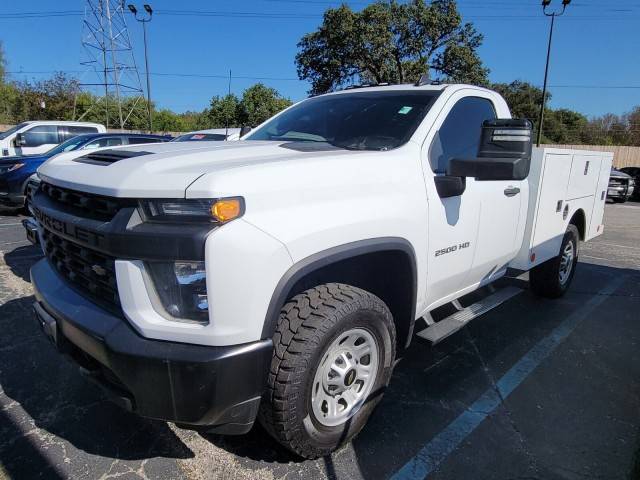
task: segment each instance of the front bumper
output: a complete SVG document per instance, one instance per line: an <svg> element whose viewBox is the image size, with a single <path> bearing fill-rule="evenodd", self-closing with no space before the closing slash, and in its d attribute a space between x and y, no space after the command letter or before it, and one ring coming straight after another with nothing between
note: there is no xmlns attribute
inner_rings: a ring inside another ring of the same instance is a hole
<svg viewBox="0 0 640 480"><path fill-rule="evenodd" d="M25 196L21 194L15 194L10 192L4 191L0 191L0 205L11 207L23 207L25 204Z"/></svg>
<svg viewBox="0 0 640 480"><path fill-rule="evenodd" d="M45 334L52 340L60 352L66 354L87 374L109 392L114 400L122 406L142 416L170 421L190 427L208 427L217 433L240 434L248 432L255 419L272 354L272 341L266 340L240 345L217 347L184 344L143 338L135 332L126 320L95 305L73 289L56 272L44 258L31 268L31 277L36 299L34 309Z"/></svg>

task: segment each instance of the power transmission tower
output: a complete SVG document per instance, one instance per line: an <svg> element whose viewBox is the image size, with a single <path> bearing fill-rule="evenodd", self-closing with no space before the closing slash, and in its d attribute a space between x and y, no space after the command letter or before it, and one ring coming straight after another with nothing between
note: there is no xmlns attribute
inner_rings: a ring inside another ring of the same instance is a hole
<svg viewBox="0 0 640 480"><path fill-rule="evenodd" d="M106 126L124 129L126 125L139 124L146 118L146 106L144 102L144 95L125 18L125 7L124 0L86 0L82 32L83 58L81 62L87 69L80 81L79 85L84 95L80 91L76 97L74 118L83 119L92 111L94 118L99 111L99 117L103 118Z"/></svg>

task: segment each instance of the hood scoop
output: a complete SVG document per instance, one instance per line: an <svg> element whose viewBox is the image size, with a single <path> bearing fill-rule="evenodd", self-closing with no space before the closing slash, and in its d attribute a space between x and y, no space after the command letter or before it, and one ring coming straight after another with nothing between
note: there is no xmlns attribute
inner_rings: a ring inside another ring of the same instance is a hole
<svg viewBox="0 0 640 480"><path fill-rule="evenodd" d="M93 152L75 159L72 161L94 165L107 166L116 162L130 158L152 154L152 152L142 151L132 151L124 150L110 149L108 150L104 150Z"/></svg>

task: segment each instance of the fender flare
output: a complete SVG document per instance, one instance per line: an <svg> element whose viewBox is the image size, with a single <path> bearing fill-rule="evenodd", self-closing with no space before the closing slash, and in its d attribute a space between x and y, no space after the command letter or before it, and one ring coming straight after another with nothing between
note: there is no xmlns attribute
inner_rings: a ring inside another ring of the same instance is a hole
<svg viewBox="0 0 640 480"><path fill-rule="evenodd" d="M382 237L356 241L330 248L311 255L299 261L289 268L279 281L272 295L267 311L261 336L262 339L271 339L275 332L281 308L291 296L291 291L298 281L318 269L343 260L371 253L385 251L398 251L408 256L411 269L412 281L410 286L412 299L409 338L411 338L411 334L415 320L415 314L417 294L417 263L414 248L408 240L400 237Z"/></svg>

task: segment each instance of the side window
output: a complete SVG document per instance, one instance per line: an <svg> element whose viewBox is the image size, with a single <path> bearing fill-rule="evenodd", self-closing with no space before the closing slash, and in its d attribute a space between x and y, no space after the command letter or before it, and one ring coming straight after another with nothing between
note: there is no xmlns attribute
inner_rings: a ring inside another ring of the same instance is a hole
<svg viewBox="0 0 640 480"><path fill-rule="evenodd" d="M156 138L142 137L128 137L128 143L131 144L140 144L157 143L161 141L161 140Z"/></svg>
<svg viewBox="0 0 640 480"><path fill-rule="evenodd" d="M25 141L25 147L35 147L47 144L57 144L59 143L57 127L54 125L38 125L40 126L35 126L23 133Z"/></svg>
<svg viewBox="0 0 640 480"><path fill-rule="evenodd" d="M68 126L66 125L59 127L59 130L61 141L65 141L76 136L81 134L94 133L98 131L96 127L80 126Z"/></svg>
<svg viewBox="0 0 640 480"><path fill-rule="evenodd" d="M95 149L99 148L108 147L118 146L122 145L123 141L122 137L109 137L105 138L100 138L93 141L85 146L84 149Z"/></svg>
<svg viewBox="0 0 640 480"><path fill-rule="evenodd" d="M446 173L449 162L452 158L473 158L477 156L481 135L482 123L486 120L496 119L496 114L492 102L488 99L477 97L467 97L458 101L450 111L434 138L429 151L429 159L432 169L437 173Z"/></svg>

